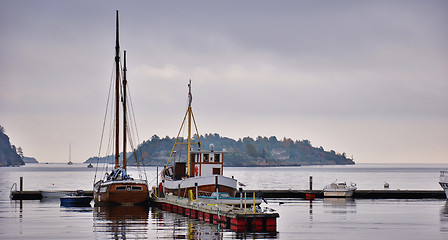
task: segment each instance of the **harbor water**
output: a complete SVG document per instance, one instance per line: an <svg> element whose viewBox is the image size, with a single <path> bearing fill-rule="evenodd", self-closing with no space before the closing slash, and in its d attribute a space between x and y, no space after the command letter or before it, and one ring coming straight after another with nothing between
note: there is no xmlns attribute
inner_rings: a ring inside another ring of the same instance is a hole
<svg viewBox="0 0 448 240"><path fill-rule="evenodd" d="M237 233L215 225L151 207L94 207L92 201L92 207L61 207L58 199L28 200L10 200L9 195L13 183L18 183L21 176L24 180L24 190L91 190L96 168L87 168L85 164L30 164L20 167L8 167L0 168L0 239L248 239L335 239L419 239L448 239L448 200L429 199L413 200L377 199L317 199L312 201L301 199L268 199L268 204L263 203L261 207L274 210L281 215L277 220L277 231L266 233ZM313 189L321 189L326 185L334 181L355 182L359 190L383 189L385 182L389 183L390 189L413 190L442 190L438 183L439 171L448 168L448 164L359 164L348 166L323 166L244 168L225 168L225 176L233 176L245 185L244 189L282 189L309 189L309 177L313 175ZM156 167L146 167L146 174L151 185L156 185ZM136 173L136 169L129 167L130 174Z"/></svg>

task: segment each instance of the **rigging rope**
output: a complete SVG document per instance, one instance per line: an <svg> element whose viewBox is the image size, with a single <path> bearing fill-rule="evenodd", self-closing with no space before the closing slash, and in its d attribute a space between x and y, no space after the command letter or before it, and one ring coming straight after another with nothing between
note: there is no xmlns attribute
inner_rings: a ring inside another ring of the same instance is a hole
<svg viewBox="0 0 448 240"><path fill-rule="evenodd" d="M96 168L94 178L94 182L95 184L96 180L98 169L99 163L99 159L101 152L102 148L102 144L104 136L104 132L106 123L108 110L110 99L110 94L113 83L113 71L111 75L111 80L109 85L109 89L107 97L106 109L105 111L103 123L102 130L102 132L100 140L99 149L97 159Z"/></svg>
<svg viewBox="0 0 448 240"><path fill-rule="evenodd" d="M134 125L134 128L127 132L130 134L134 134L137 138L137 143L140 143L137 126L136 122L135 113L130 92L130 88L128 86L128 97L129 101L130 111L132 117L130 120L131 124L128 125L130 126ZM140 156L142 168L137 168L139 172L140 178L144 178L141 174L141 170L143 169L143 172L145 176L146 182L147 180L147 176L144 164L144 161L141 149L137 147L137 150L136 149L133 140L132 136L129 136L129 138L131 146L137 166L139 165L139 159L136 152L137 151L140 153Z"/></svg>

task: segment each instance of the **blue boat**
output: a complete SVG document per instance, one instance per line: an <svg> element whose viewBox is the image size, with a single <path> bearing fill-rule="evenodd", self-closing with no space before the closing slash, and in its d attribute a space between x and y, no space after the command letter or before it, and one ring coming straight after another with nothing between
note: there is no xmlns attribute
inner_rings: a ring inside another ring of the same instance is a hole
<svg viewBox="0 0 448 240"><path fill-rule="evenodd" d="M89 207L91 206L90 203L92 201L93 197L91 196L85 196L82 190L78 190L76 193L70 194L60 198L60 205L66 207Z"/></svg>

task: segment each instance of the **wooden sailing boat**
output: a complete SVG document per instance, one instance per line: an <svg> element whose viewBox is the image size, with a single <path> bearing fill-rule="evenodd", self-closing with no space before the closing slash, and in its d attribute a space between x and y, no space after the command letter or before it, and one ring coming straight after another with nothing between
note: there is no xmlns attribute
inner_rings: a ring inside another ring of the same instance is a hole
<svg viewBox="0 0 448 240"><path fill-rule="evenodd" d="M123 157L122 164L120 167L119 156L119 119L120 81L120 62L119 31L118 10L116 16L116 45L115 66L116 70L115 87L115 165L110 174L106 173L104 179L100 180L94 184L94 200L97 205L108 205L112 204L131 205L148 203L149 195L147 180L141 179L132 179L127 173L126 149L127 141L127 125L126 90L127 86L126 73L126 52L124 52L124 62L122 87L123 117Z"/></svg>
<svg viewBox="0 0 448 240"><path fill-rule="evenodd" d="M179 196L186 197L190 191L196 196L201 195L208 195L214 192L220 192L229 193L231 197L235 196L237 185L236 179L223 176L223 169L224 151L215 151L212 144L209 150L203 150L201 144L199 135L191 106L192 101L191 86L191 80L188 86L189 90L188 95L188 108L166 165L161 174L162 178L162 186L165 194L171 193ZM176 145L187 145L187 157L186 161L181 161L175 162L172 166L168 166L175 152ZM187 142L179 142L179 135L187 119L188 133ZM198 141L192 143L191 131L193 121ZM197 150L193 150L191 146L197 146Z"/></svg>

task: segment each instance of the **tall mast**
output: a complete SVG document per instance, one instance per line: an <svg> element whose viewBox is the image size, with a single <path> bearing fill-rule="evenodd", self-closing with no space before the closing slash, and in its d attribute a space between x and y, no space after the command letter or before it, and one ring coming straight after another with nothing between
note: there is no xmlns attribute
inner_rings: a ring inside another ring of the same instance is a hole
<svg viewBox="0 0 448 240"><path fill-rule="evenodd" d="M188 111L187 109L188 115L188 141L187 160L187 172L188 176L192 176L192 166L190 153L191 147L191 118L192 112L191 105L192 101L191 86L191 81L190 79L188 86L189 90L188 99Z"/></svg>
<svg viewBox="0 0 448 240"><path fill-rule="evenodd" d="M127 132L127 118L126 120L127 114L127 109L126 105L127 103L126 99L127 93L126 94L127 87L127 83L126 74L127 70L126 63L126 51L124 51L124 60L123 79L123 169L126 170L127 161L126 158Z"/></svg>
<svg viewBox="0 0 448 240"><path fill-rule="evenodd" d="M120 49L119 44L119 22L118 9L116 12L116 36L115 57L116 78L115 85L115 124L115 168L119 168L119 87L120 81L119 83L120 75L120 68L119 63L120 59L119 54Z"/></svg>

